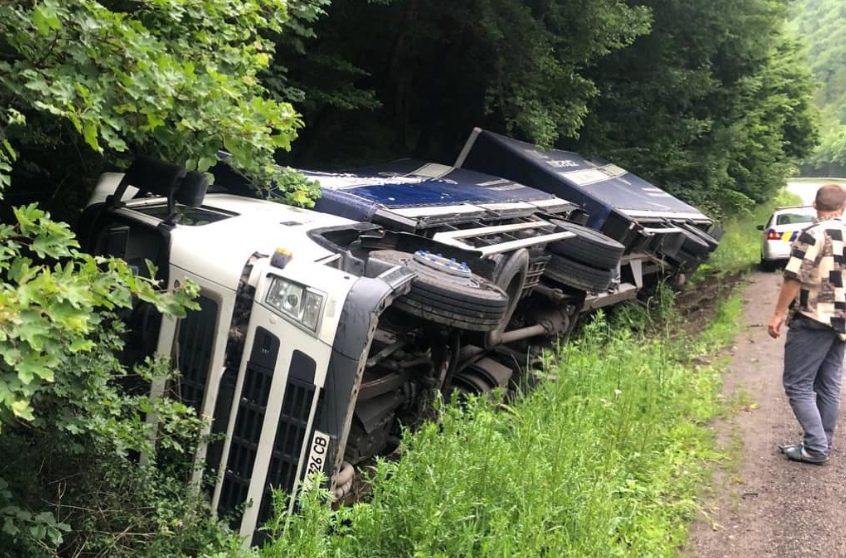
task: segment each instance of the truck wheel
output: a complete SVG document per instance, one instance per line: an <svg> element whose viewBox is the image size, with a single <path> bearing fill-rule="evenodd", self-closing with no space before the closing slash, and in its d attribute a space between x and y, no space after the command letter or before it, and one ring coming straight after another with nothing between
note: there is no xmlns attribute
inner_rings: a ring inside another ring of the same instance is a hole
<svg viewBox="0 0 846 558"><path fill-rule="evenodd" d="M686 250L686 245L684 245L680 251L672 259L678 263L680 268L690 273L702 262L702 256L690 252Z"/></svg>
<svg viewBox="0 0 846 558"><path fill-rule="evenodd" d="M577 236L549 244L548 249L551 253L562 256L570 260L576 261L598 269L609 269L616 268L623 254L625 247L618 242L595 230L562 220L554 219L549 221L563 231L574 233Z"/></svg>
<svg viewBox="0 0 846 558"><path fill-rule="evenodd" d="M390 264L407 266L417 273L409 293L393 302L395 307L412 315L460 329L485 332L495 330L504 318L509 306L509 299L505 292L489 281L472 273L466 265L436 255L421 251L414 254L392 250L378 250L370 253L370 257Z"/></svg>
<svg viewBox="0 0 846 558"><path fill-rule="evenodd" d="M686 229L683 233L685 239L682 244L680 252L684 251L696 257L706 255L711 251L707 242L697 234Z"/></svg>
<svg viewBox="0 0 846 558"><path fill-rule="evenodd" d="M683 224L681 227L690 232L706 243L708 247L708 252L714 252L717 248L719 246L719 242L717 240L701 229L693 225L687 224Z"/></svg>
<svg viewBox="0 0 846 558"><path fill-rule="evenodd" d="M585 264L559 255L554 255L547 264L544 273L549 278L565 285L590 292L600 292L606 290L612 281L615 269L597 269Z"/></svg>

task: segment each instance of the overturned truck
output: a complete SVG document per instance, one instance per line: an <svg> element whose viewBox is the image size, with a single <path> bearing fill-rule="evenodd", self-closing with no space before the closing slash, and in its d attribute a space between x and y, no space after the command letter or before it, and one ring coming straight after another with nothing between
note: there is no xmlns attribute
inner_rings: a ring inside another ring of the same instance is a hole
<svg viewBox="0 0 846 558"><path fill-rule="evenodd" d="M256 542L272 510L271 487L290 493L289 507L314 471L324 473L337 499L349 492L356 466L395 449L401 424L413 425L437 393L484 393L519 382L521 372L535 364L542 341L569 333L584 308L608 305L633 295L620 272L630 248L590 228L591 214L578 204L510 180L459 169L409 161L342 174L309 173L323 184L324 196L315 212L223 192L208 193L205 175L157 160L138 158L124 174L103 175L81 220L80 238L87 251L124 258L139 274L149 273L144 260L154 262L158 280L172 288L189 279L200 286L199 310L178 321L159 316L151 305L137 300L127 318L130 332L122 358L129 365L155 352L170 356L181 374L175 385L152 382L150 396L174 395L210 419L211 442L202 442L195 457L194 482L210 476L213 508L247 539ZM218 190L238 176L223 170L218 177Z"/></svg>

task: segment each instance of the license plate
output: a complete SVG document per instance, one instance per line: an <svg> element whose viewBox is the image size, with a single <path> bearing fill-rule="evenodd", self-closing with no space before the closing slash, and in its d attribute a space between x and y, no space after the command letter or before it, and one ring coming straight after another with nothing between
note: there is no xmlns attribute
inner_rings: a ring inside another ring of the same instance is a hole
<svg viewBox="0 0 846 558"><path fill-rule="evenodd" d="M304 485L305 490L310 490L312 487L312 477L315 472L323 473L328 456L329 443L330 439L329 435L316 430L310 446L310 449L305 472Z"/></svg>

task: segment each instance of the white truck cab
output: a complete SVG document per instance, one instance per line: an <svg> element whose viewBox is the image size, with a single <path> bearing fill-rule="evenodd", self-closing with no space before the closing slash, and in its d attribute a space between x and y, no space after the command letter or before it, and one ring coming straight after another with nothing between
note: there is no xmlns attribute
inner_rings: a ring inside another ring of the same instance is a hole
<svg viewBox="0 0 846 558"><path fill-rule="evenodd" d="M157 266L156 278L173 290L188 279L200 286L199 309L178 320L162 318L151 305L138 301L126 317L129 333L122 358L128 366L156 352L170 356L180 375L174 386L159 382L144 387L153 396L176 396L208 419L215 441L199 445L193 481L199 488L203 475L213 475L212 507L248 540L256 541L257 529L269 518L272 506L271 487L288 491L291 504L307 474L319 470L329 478L328 487L340 498L349 490L355 466L391 449L399 432L399 421L410 422L422 399L458 384L483 391L506 385L513 370L488 357L490 347L461 352L467 339L482 345L485 334L500 325L509 303L505 292L473 272L473 254L452 253L462 261L424 250L402 251L404 239L388 239L373 225L256 199L206 192L205 176L161 161L140 158L122 175L104 175L81 219L79 234L84 250L125 259L138 274L148 274L146 259Z"/></svg>

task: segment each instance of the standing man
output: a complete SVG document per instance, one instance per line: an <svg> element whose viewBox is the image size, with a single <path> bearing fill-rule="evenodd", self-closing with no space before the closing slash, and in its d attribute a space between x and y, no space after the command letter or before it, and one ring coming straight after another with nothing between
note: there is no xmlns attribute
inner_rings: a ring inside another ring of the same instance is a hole
<svg viewBox="0 0 846 558"><path fill-rule="evenodd" d="M803 442L780 447L789 460L822 465L829 460L833 436L839 413L840 391L846 334L846 291L844 285L846 227L840 218L846 206L846 190L838 185L830 184L819 188L814 204L818 216L814 225L804 230L792 245L791 256L784 272L784 279L774 314L768 325L769 336L778 338L790 310L790 317L785 348L783 384L792 409L804 432Z"/></svg>

